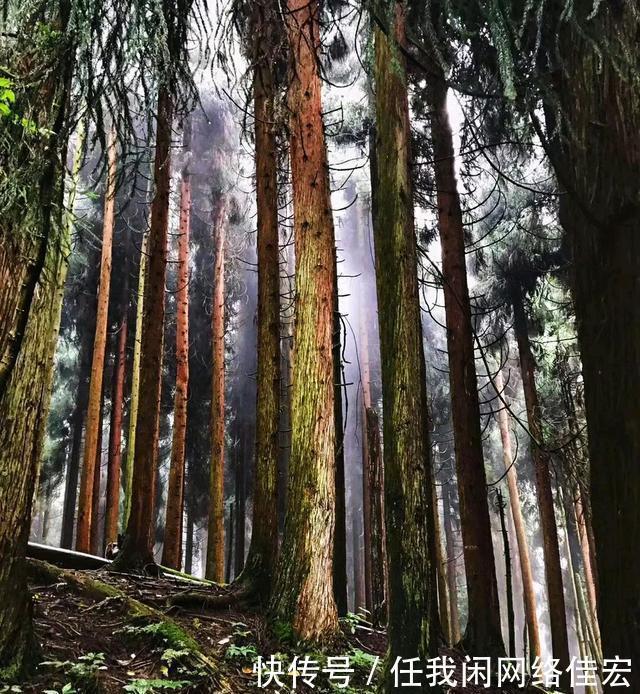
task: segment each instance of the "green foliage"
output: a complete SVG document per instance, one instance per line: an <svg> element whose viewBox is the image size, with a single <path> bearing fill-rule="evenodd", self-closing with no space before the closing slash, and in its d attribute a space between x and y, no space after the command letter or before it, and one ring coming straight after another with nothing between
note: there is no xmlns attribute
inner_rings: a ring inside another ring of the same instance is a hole
<svg viewBox="0 0 640 694"><path fill-rule="evenodd" d="M149 679L135 679L123 687L123 691L133 694L151 694L155 692L171 690L177 690L182 689L192 684L189 680L171 680Z"/></svg>
<svg viewBox="0 0 640 694"><path fill-rule="evenodd" d="M278 620L274 622L272 627L274 635L278 641L284 644L292 645L295 641L292 625L286 622Z"/></svg>
<svg viewBox="0 0 640 694"><path fill-rule="evenodd" d="M343 617L339 619L341 623L347 632L351 634L355 634L357 626L365 622L362 616L355 613L349 612Z"/></svg>
<svg viewBox="0 0 640 694"><path fill-rule="evenodd" d="M257 658L258 654L255 646L249 645L241 645L231 644L227 649L225 653L225 659L230 660L253 661Z"/></svg>
<svg viewBox="0 0 640 694"><path fill-rule="evenodd" d="M76 692L76 687L85 692L97 691L98 683L98 673L107 669L105 662L105 657L103 653L90 652L79 657L77 662L67 661L45 661L40 663L40 667L45 667L50 668L64 675L69 681L61 690L59 694L71 694Z"/></svg>

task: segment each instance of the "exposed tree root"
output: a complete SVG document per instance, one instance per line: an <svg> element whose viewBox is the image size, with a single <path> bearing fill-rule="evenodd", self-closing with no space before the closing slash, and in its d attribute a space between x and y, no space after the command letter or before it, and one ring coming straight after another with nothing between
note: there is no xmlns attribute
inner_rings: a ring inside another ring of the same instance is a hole
<svg viewBox="0 0 640 694"><path fill-rule="evenodd" d="M210 591L200 590L186 591L172 596L169 601L171 605L187 607L198 607L212 609L223 609L235 604L247 601L251 597L252 592L248 586L239 585L230 588L228 593L222 594L216 594Z"/></svg>
<svg viewBox="0 0 640 694"><path fill-rule="evenodd" d="M69 584L79 593L96 600L118 600L123 604L131 620L143 620L153 622L163 622L176 634L188 649L193 663L203 669L216 684L216 691L223 692L231 691L230 687L226 681L221 675L219 668L215 662L201 650L194 638L179 624L162 612L128 596L120 590L88 575L62 569L42 561L36 560L28 560L28 572L32 580L40 583L47 584L62 582Z"/></svg>

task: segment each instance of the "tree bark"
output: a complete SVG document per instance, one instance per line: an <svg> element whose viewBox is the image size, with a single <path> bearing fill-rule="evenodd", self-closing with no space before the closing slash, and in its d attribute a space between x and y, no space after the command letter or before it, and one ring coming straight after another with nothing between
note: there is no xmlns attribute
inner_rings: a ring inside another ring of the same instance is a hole
<svg viewBox="0 0 640 694"><path fill-rule="evenodd" d="M245 525L246 503L245 471L248 461L246 453L247 444L246 437L245 426L241 423L235 466L235 527L234 550L234 578L239 577L243 569L245 561Z"/></svg>
<svg viewBox="0 0 640 694"><path fill-rule="evenodd" d="M117 541L119 513L121 465L122 455L121 443L122 437L122 422L124 399L124 386L126 362L128 299L128 283L125 278L123 293L122 314L118 335L118 347L115 355L114 372L112 382L112 395L106 495L105 531L104 546ZM129 273L125 267L125 273Z"/></svg>
<svg viewBox="0 0 640 694"><path fill-rule="evenodd" d="M553 165L565 190L560 201L561 221L573 246L573 287L583 372L588 429L592 517L595 538L598 585L598 610L604 656L640 659L640 552L639 458L640 454L640 371L635 367L640 361L640 221L637 184L640 174L640 151L636 135L640 128L637 80L637 14L630 3L605 3L594 10L590 3L583 1L575 8L580 17L587 17L591 32L598 37L599 45L569 22L562 24L561 36L551 39L560 49L561 70L553 68L554 88L553 102L546 111ZM637 667L629 679L632 689L639 689ZM562 112L562 123L554 120Z"/></svg>
<svg viewBox="0 0 640 694"><path fill-rule="evenodd" d="M290 152L293 193L296 283L292 397L291 407L292 429L291 455L289 460L286 520L271 606L275 619L290 625L297 639L316 643L332 641L339 632L336 603L333 594L333 565L335 514L335 435L333 339L334 333L335 247L326 146L322 116L321 82L319 68L320 28L320 5L318 0L288 0L285 20L290 49L291 65L289 92L290 122Z"/></svg>
<svg viewBox="0 0 640 694"><path fill-rule="evenodd" d="M518 488L517 472L512 456L512 447L508 413L506 407L508 403L504 388L504 380L500 369L495 376L495 388L505 402L500 404L498 420L503 450L503 457L506 473L511 511L516 535L521 571L525 612L530 647L533 658L541 656L541 650L533 574L532 569L527 537L521 506Z"/></svg>
<svg viewBox="0 0 640 694"><path fill-rule="evenodd" d="M212 443L211 452L207 550L205 578L222 583L225 577L224 476L225 442L225 287L224 281L225 263L224 259L228 201L223 194L218 201L213 223L214 235L215 259L213 283L212 330L213 357L212 374L211 428Z"/></svg>
<svg viewBox="0 0 640 694"><path fill-rule="evenodd" d="M122 527L126 529L130 515L133 480L133 474L135 455L135 445L138 413L139 407L140 371L143 321L144 313L144 300L146 277L148 242L149 236L145 233L142 240L140 257L136 309L136 316L133 359L132 364L131 389L129 412L129 422L127 440L127 450L125 476L123 491L125 500Z"/></svg>
<svg viewBox="0 0 640 694"><path fill-rule="evenodd" d="M100 499L102 472L103 436L103 419L105 395L105 389L103 385L98 416L98 437L96 443L96 453L95 462L93 468L93 474L91 504L91 511L92 521L90 531L90 542L89 549L90 553L96 556L100 554L100 518L99 514L100 508Z"/></svg>
<svg viewBox="0 0 640 694"><path fill-rule="evenodd" d="M180 214L178 244L177 302L176 353L176 386L175 390L173 432L167 499L165 528L162 564L180 571L182 559L182 539L184 500L185 456L189 375L189 255L191 200L191 176L189 170L189 160L191 145L191 122L187 120L184 127L184 152L187 160L183 166L180 189Z"/></svg>
<svg viewBox="0 0 640 694"><path fill-rule="evenodd" d="M445 486L443 503L444 507L444 520L448 568L447 575L448 580L449 612L451 635L451 643L454 645L460 643L461 635L458 602L457 575L457 559L451 511L452 484L450 482Z"/></svg>
<svg viewBox="0 0 640 694"><path fill-rule="evenodd" d="M504 551L505 567L506 600L507 604L507 616L509 643L508 655L513 658L516 657L515 634L515 619L513 595L512 567L511 560L511 552L505 516L505 508L506 504L501 491L497 488L497 502L499 518Z"/></svg>
<svg viewBox="0 0 640 694"><path fill-rule="evenodd" d="M468 620L464 638L465 649L477 655L498 656L504 653L500 621L500 613L482 446L470 302L467 278L463 223L455 171L455 158L452 133L446 106L447 85L437 60L432 60L433 69L427 77L427 97L431 113L431 127L440 237L442 250L442 268L446 318L455 451L468 600Z"/></svg>
<svg viewBox="0 0 640 694"><path fill-rule="evenodd" d="M42 167L15 204L4 212L0 221L0 422L0 557L0 662L0 682L15 682L34 663L37 646L32 627L32 604L26 581L25 562L33 499L47 418L55 347L60 318L62 296L69 252L69 227L62 224L64 162L67 143L63 135L72 75L73 51L65 37L70 8L68 3L61 3L61 15L49 27L61 36L50 55L38 56L47 66L43 82L33 82L35 71L25 75L23 65L7 65L19 74L30 91L20 96L35 104L48 133L34 140L44 159L34 158ZM16 43L24 49L30 39L21 32ZM12 177L13 157L3 173ZM35 155L30 149L20 161L28 161Z"/></svg>
<svg viewBox="0 0 640 694"><path fill-rule="evenodd" d="M438 596L439 618L444 638L446 643L453 646L451 631L449 612L450 602L448 596L448 592L447 569L442 548L442 539L437 489L435 478L432 476L431 484L432 490L432 502L435 536L435 559L437 574L437 590Z"/></svg>
<svg viewBox="0 0 640 694"><path fill-rule="evenodd" d="M171 172L171 135L173 115L173 99L166 84L159 88L154 173L155 193L151 208L150 228L148 234L148 261L142 322L139 400L145 406L138 409L137 415L130 513L127 525L124 547L115 560L115 568L119 570L141 569L154 562L153 552L155 523L155 501L158 454L159 422L165 311L165 285L167 258L167 244Z"/></svg>
<svg viewBox="0 0 640 694"><path fill-rule="evenodd" d="M254 99L256 179L258 291L256 426L256 445L254 479L252 533L244 574L252 582L259 600L266 602L270 595L278 546L278 475L281 373L280 336L280 287L278 221L278 184L276 135L274 126L275 112L275 81L273 71L273 57L269 38L276 21L275 4L255 2L256 20L256 49L254 75Z"/></svg>
<svg viewBox="0 0 640 694"><path fill-rule="evenodd" d="M85 430L85 440L79 499L76 540L76 550L87 553L91 551L91 536L94 519L92 502L99 431L101 424L99 420L103 386L104 367L107 336L112 257L113 237L115 218L117 162L117 146L115 126L111 125L106 152L108 161L104 208L101 262L97 307L96 329L94 341L88 406Z"/></svg>
<svg viewBox="0 0 640 694"><path fill-rule="evenodd" d="M373 171L373 217L382 375L385 507L387 536L389 663L398 658L428 658L438 648L432 634L432 613L437 596L432 592L428 529L431 506L429 433L426 429L426 385L420 381L424 366L417 274L417 256L411 178L411 150L406 64L404 56L405 2L393 2L392 7L393 29L387 34L375 26L376 140ZM392 676L386 670L385 691L393 690Z"/></svg>
<svg viewBox="0 0 640 694"><path fill-rule="evenodd" d="M543 547L553 653L555 658L559 659L559 667L564 670L569 667L569 651L566 614L557 524L555 514L549 454L544 450L541 413L535 381L535 364L529 341L527 321L520 289L513 287L512 292L512 304L514 315L514 329L517 339L529 430L531 441L531 453L534 465L537 497L543 538ZM564 687L568 686L568 675L564 680Z"/></svg>

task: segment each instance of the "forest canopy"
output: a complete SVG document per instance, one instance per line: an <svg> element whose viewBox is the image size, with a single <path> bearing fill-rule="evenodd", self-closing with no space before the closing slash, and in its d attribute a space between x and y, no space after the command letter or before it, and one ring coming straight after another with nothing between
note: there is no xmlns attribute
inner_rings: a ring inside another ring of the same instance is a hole
<svg viewBox="0 0 640 694"><path fill-rule="evenodd" d="M591 694L638 686L640 627L640 6L636 0L539 1L415 0L2 0L0 15L0 692L227 692L259 688L393 692L408 686L427 692L550 691ZM488 663L482 676L470 665L476 658Z"/></svg>

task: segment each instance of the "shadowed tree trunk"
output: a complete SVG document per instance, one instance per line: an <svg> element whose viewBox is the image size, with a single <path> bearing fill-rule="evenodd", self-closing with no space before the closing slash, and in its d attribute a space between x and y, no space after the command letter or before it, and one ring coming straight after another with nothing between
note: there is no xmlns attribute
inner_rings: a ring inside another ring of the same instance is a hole
<svg viewBox="0 0 640 694"><path fill-rule="evenodd" d="M362 431L362 498L363 532L364 566L365 604L367 611L372 615L373 605L372 573L373 569L372 546L372 488L371 474L372 464L371 453L369 449L369 423L368 412L372 406L371 397L370 370L368 336L363 313L361 312L359 320L360 330L360 338L362 397L361 423Z"/></svg>
<svg viewBox="0 0 640 694"><path fill-rule="evenodd" d="M135 445L139 400L142 335L144 308L144 299L147 263L148 234L144 234L141 246L137 295L135 332L134 341L134 351L132 365L131 390L129 410L129 419L125 476L123 488L124 498L124 510L122 528L127 528L131 506L131 496L133 481L133 474L135 455Z"/></svg>
<svg viewBox="0 0 640 694"><path fill-rule="evenodd" d="M224 193L218 200L213 223L214 235L215 261L213 283L212 328L213 359L212 370L211 433L212 439L210 473L208 529L206 567L205 575L207 579L223 582L225 578L224 475L225 445L225 308L224 303L225 241L228 203Z"/></svg>
<svg viewBox="0 0 640 694"><path fill-rule="evenodd" d="M186 518L186 531L184 569L187 574L193 574L193 549L194 551L193 543L194 527L192 511L189 505L187 505Z"/></svg>
<svg viewBox="0 0 640 694"><path fill-rule="evenodd" d="M336 605L333 593L333 566L335 511L335 435L333 339L334 335L335 247L326 146L322 116L321 82L319 73L320 7L318 0L288 0L285 20L291 55L291 81L289 86L291 171L293 191L296 290L291 414L292 434L285 524L271 607L274 618L291 626L296 637L304 641L326 642L334 639L339 631Z"/></svg>
<svg viewBox="0 0 640 694"><path fill-rule="evenodd" d="M508 630L509 644L508 655L513 658L516 657L515 634L515 620L513 594L511 552L507 527L505 516L505 511L506 503L501 492L499 488L496 490L497 500L497 506L504 551L505 567L505 576Z"/></svg>
<svg viewBox="0 0 640 694"><path fill-rule="evenodd" d="M448 644L453 645L450 622L447 574L447 569L444 554L442 548L442 538L437 489L435 475L433 475L431 480L432 494L432 503L434 523L435 538L435 558L437 574L437 585L439 616L440 623L445 641Z"/></svg>
<svg viewBox="0 0 640 694"><path fill-rule="evenodd" d="M382 373L385 507L388 572L388 624L389 644L388 663L393 664L396 658L428 658L438 646L432 639L433 602L438 597L432 593L428 531L428 517L431 512L429 434L426 428L426 392L420 376L424 373L423 349L417 276L417 256L411 180L410 132L406 69L403 48L405 36L405 2L392 2L388 13L393 19L388 35L375 26L376 138L372 169L373 185L373 216ZM393 690L393 679L387 669L385 690Z"/></svg>
<svg viewBox="0 0 640 694"><path fill-rule="evenodd" d="M533 575L525 526L521 506L518 487L517 471L512 456L512 448L506 397L502 372L500 369L495 376L495 385L497 391L505 402L500 404L500 408L498 412L498 420L503 450L503 458L509 491L510 506L516 535L521 571L525 612L531 653L534 658L541 656L541 651Z"/></svg>
<svg viewBox="0 0 640 694"><path fill-rule="evenodd" d="M37 644L32 628L32 605L26 581L25 556L30 526L32 504L47 417L56 337L58 331L69 247L69 226L62 223L64 162L67 142L64 132L74 53L68 43L66 29L70 8L69 2L61 2L59 16L41 26L60 35L50 53L33 55L34 61L22 60L23 52L30 58L30 37L20 29L16 42L18 64L7 65L29 89L18 97L34 104L39 118L38 125L47 128L47 133L35 140L38 157L22 143L22 132L18 133L17 149L9 159L2 155L5 176L13 176L14 156L23 162L33 157L40 169L13 206L5 210L0 221L0 422L0 557L0 674L0 682L14 682L34 663ZM34 68L37 60L37 70L24 74L24 64ZM45 76L37 81L36 74Z"/></svg>
<svg viewBox="0 0 640 694"><path fill-rule="evenodd" d="M243 576L252 583L259 600L265 602L269 599L278 547L278 475L281 373L280 336L280 280L279 267L277 154L274 118L275 81L273 71L273 57L269 40L276 22L276 5L272 2L255 3L256 49L253 87L254 91L256 174L258 292L256 424L256 445L254 479L252 533Z"/></svg>
<svg viewBox="0 0 640 694"><path fill-rule="evenodd" d="M543 540L544 559L553 653L555 658L559 659L559 667L564 670L569 667L569 650L566 614L558 534L553 495L549 455L544 449L541 413L535 381L535 364L529 341L527 321L521 291L516 287L512 287L511 299L514 315L514 331L517 339L529 430L531 441L530 447L534 465L537 497ZM564 679L564 687L568 687L568 674Z"/></svg>
<svg viewBox="0 0 640 694"><path fill-rule="evenodd" d="M112 396L107 478L104 546L117 541L118 529L120 493L122 424L126 359L128 300L128 269L125 267L125 279L122 294L122 317L118 332L118 343L115 359L112 383Z"/></svg>
<svg viewBox="0 0 640 694"><path fill-rule="evenodd" d="M446 105L447 87L440 64L433 59L432 70L427 77L427 97L431 114L431 130L442 259L443 288L445 303L452 411L459 500L468 600L468 619L464 637L465 648L476 655L499 656L505 652L501 631L499 603L482 446L470 303L467 279L463 223L456 178L453 138Z"/></svg>
<svg viewBox="0 0 640 694"><path fill-rule="evenodd" d="M96 315L96 327L94 341L88 406L85 430L85 440L78 509L76 540L76 550L83 552L91 552L92 525L94 521L92 500L93 494L99 432L101 425L100 418L107 336L111 273L113 237L115 218L117 160L117 146L115 125L111 125L106 152L108 163L104 207L101 262Z"/></svg>
<svg viewBox="0 0 640 694"><path fill-rule="evenodd" d="M137 411L130 513L127 525L124 546L116 559L114 568L121 570L139 569L154 563L153 551L155 522L155 504L158 450L160 398L163 353L168 222L171 173L171 134L173 115L173 100L167 85L161 85L158 96L156 147L154 166L155 193L151 207L151 216L148 237L148 260L142 321L139 401L145 405Z"/></svg>
<svg viewBox="0 0 640 694"><path fill-rule="evenodd" d="M185 466L185 446L186 442L189 369L189 258L191 199L191 176L189 172L189 161L191 145L191 122L187 119L184 125L183 143L186 161L183 166L180 188L180 214L178 244L177 302L176 353L176 381L172 446L167 498L165 532L162 559L162 565L179 570L181 569Z"/></svg>
<svg viewBox="0 0 640 694"><path fill-rule="evenodd" d="M449 605L449 614L452 645L460 642L461 634L458 601L457 576L457 559L455 543L455 539L451 514L452 491L452 481L444 486L444 497L443 501L445 534L447 555L447 570Z"/></svg>
<svg viewBox="0 0 640 694"><path fill-rule="evenodd" d="M246 453L247 446L245 426L242 422L239 434L238 449L235 462L235 520L234 543L234 577L239 577L243 569L245 560L245 525L246 503L245 471L248 463L248 457Z"/></svg>
<svg viewBox="0 0 640 694"><path fill-rule="evenodd" d="M334 320L333 357L335 390L334 397L335 439L336 446L335 455L335 522L333 568L333 584L334 596L339 617L348 613L347 602L346 536L346 506L344 432L342 397L344 377L342 365L341 340L341 327L337 275L337 264L334 253L335 266L334 271L336 278L334 289Z"/></svg>
<svg viewBox="0 0 640 694"><path fill-rule="evenodd" d="M105 395L106 387L103 385L98 416L98 437L96 443L96 454L94 467L92 487L91 506L92 519L90 537L90 552L95 555L100 555L100 537L101 531L99 510L100 512L100 499L102 472L103 436L104 431L103 426Z"/></svg>

